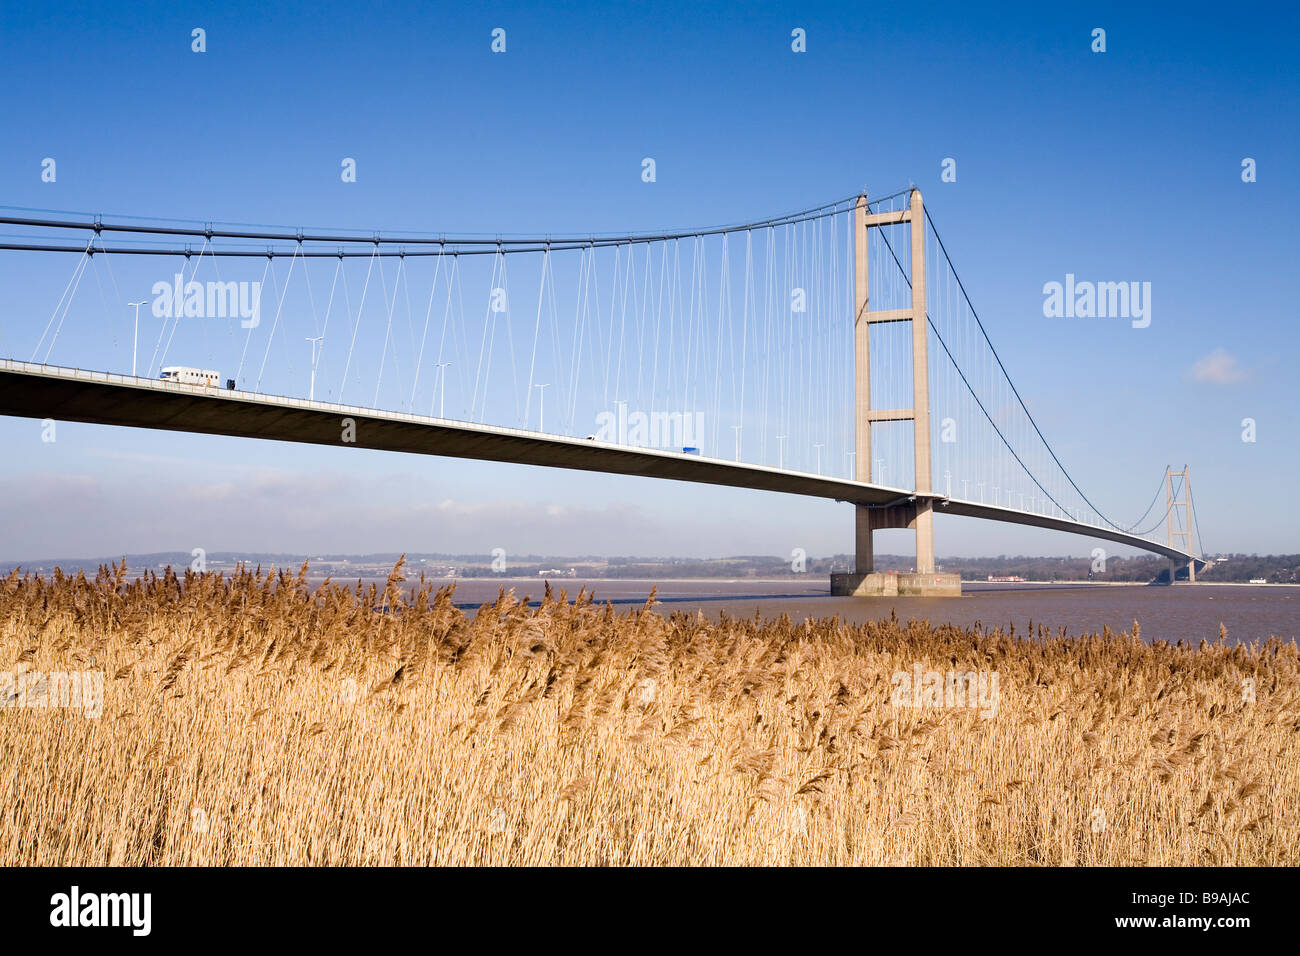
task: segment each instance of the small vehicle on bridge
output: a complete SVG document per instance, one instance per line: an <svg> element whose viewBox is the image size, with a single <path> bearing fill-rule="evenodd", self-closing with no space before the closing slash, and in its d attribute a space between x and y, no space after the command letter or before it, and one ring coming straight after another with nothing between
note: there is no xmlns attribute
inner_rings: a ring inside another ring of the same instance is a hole
<svg viewBox="0 0 1300 956"><path fill-rule="evenodd" d="M161 369L160 379L178 383L219 387L220 383L219 372L214 370L204 370L188 367L172 366Z"/></svg>

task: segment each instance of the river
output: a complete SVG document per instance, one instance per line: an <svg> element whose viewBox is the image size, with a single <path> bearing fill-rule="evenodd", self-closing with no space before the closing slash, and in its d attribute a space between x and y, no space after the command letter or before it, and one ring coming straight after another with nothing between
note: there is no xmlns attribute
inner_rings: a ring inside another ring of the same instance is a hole
<svg viewBox="0 0 1300 956"><path fill-rule="evenodd" d="M1110 628L1114 631L1129 630L1137 620L1144 641L1216 641L1223 623L1229 642L1251 642L1277 636L1287 640L1300 640L1300 587L1265 585L1179 584L1175 586L1060 584L1003 584L965 583L961 599L832 597L824 577L795 580L715 579L659 582L657 598L664 613L679 611L740 616L787 614L794 619L840 616L851 623L889 617L892 611L901 619L928 618L932 623L983 624L986 628L1015 626L1018 635L1027 633L1030 623L1074 635ZM553 578L552 586L573 596L584 586L600 602L609 601L622 610L644 603L654 582L646 580ZM535 578L469 578L457 580L456 603L469 610L495 598L501 586L536 599L544 592L543 582Z"/></svg>

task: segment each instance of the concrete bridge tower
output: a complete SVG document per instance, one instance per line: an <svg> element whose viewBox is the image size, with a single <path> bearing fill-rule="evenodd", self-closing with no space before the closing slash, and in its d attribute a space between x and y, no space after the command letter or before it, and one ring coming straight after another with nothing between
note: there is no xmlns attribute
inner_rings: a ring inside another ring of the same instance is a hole
<svg viewBox="0 0 1300 956"><path fill-rule="evenodd" d="M1165 485L1167 505L1167 540L1170 547L1178 547L1189 554L1194 554L1192 537L1193 517L1191 497L1189 468L1186 464L1181 472L1173 472L1171 467L1166 466ZM1196 583L1196 561L1193 557L1187 565L1189 583ZM1170 585L1174 584L1177 576L1178 561L1170 560ZM1183 509L1183 514L1176 528L1175 509ZM1175 485L1175 478L1182 478L1180 485ZM1174 538L1180 539L1177 546ZM1178 495L1180 491L1182 496L1180 501Z"/></svg>
<svg viewBox="0 0 1300 956"><path fill-rule="evenodd" d="M913 187L907 209L872 214L865 194L858 197L854 217L855 279L854 331L855 349L855 480L867 483L872 481L872 426L878 422L913 421L914 438L915 495L901 497L898 501L882 505L855 504L855 572L832 575L832 594L860 596L892 596L897 595L960 596L960 575L936 573L933 530L933 507L929 498L932 483L928 335L925 263L925 216L921 192ZM871 325L910 321L912 333L912 408L901 409L874 409L871 404ZM869 230L902 223L909 223L911 308L874 311L870 309ZM915 573L876 573L874 566L874 532L879 529L914 529L916 538Z"/></svg>

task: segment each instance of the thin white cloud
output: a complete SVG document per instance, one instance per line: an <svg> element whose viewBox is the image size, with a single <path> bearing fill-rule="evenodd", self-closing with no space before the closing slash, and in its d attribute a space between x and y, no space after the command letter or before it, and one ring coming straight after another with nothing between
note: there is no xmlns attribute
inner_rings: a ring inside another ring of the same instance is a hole
<svg viewBox="0 0 1300 956"><path fill-rule="evenodd" d="M1218 385L1234 384L1245 380L1247 376L1246 371L1237 358L1222 348L1216 349L1192 365L1191 375L1194 382Z"/></svg>
<svg viewBox="0 0 1300 956"><path fill-rule="evenodd" d="M193 466L193 460L178 456L151 454L113 449L89 448L82 453L87 457L108 459L148 465L187 466ZM235 463L221 462L222 467L245 467Z"/></svg>

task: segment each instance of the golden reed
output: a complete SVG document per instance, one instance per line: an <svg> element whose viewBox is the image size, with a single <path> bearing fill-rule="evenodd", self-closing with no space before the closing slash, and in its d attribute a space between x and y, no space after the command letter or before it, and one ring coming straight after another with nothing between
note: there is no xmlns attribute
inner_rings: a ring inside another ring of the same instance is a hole
<svg viewBox="0 0 1300 956"><path fill-rule="evenodd" d="M385 587L306 586L306 573L155 574L127 583L125 564L87 577L12 575L0 583L0 670L8 674L0 720L0 858L3 865L511 864L1280 865L1300 863L1300 690L1296 644L1272 640L1257 646L1143 644L1137 632L1067 637L889 620L856 626L834 619L800 622L627 611L551 595L536 609L507 594L470 617L453 606L451 588L404 587L400 561ZM995 680L996 706L981 708L943 688L900 700L900 675L955 674ZM103 673L100 716L52 692L42 675Z"/></svg>

